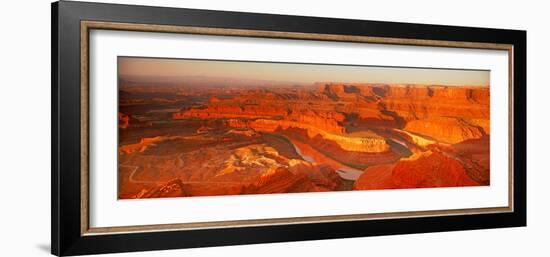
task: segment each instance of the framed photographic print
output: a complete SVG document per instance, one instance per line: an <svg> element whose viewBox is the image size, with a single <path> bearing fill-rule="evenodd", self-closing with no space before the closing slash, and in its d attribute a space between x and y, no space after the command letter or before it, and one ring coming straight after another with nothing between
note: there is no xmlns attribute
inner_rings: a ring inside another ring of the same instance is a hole
<svg viewBox="0 0 550 257"><path fill-rule="evenodd" d="M52 6L52 254L72 255L398 234L522 226L526 226L526 31L263 14L61 1Z"/></svg>

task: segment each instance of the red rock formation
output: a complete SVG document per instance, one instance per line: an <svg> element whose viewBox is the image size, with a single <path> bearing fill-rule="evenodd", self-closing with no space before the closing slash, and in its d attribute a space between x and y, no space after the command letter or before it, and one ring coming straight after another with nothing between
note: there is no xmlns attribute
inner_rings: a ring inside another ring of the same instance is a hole
<svg viewBox="0 0 550 257"><path fill-rule="evenodd" d="M396 188L392 178L392 171L396 164L385 164L383 165L378 165L367 168L359 178L355 182L353 186L353 190L364 190L387 189L392 189Z"/></svg>
<svg viewBox="0 0 550 257"><path fill-rule="evenodd" d="M208 105L185 109L173 115L174 119L196 118L203 119L247 119L251 121L229 122L234 125L269 130L273 130L279 127L295 127L307 129L312 137L322 131L338 135L347 135L346 122L348 127L367 126L406 126L405 130L440 140L445 143L456 143L473 138L478 138L485 134L489 134L489 87L404 85L356 84L334 83L318 83L319 93L302 92L284 95L261 90L248 92L233 98L221 100L212 96ZM347 147L345 142L340 145L351 151L363 148L353 146ZM383 147L374 151L388 150Z"/></svg>
<svg viewBox="0 0 550 257"><path fill-rule="evenodd" d="M319 86L320 92L325 95L329 98L333 100L356 101L361 97L360 92L360 88L353 84L335 83L320 83Z"/></svg>
<svg viewBox="0 0 550 257"><path fill-rule="evenodd" d="M296 160L290 160L289 163L290 165L289 170L294 174L300 175L301 174L307 176L308 180L312 182L315 186L316 190L321 191L332 191L338 189L341 183L341 180L338 174L328 165L312 164L306 161Z"/></svg>
<svg viewBox="0 0 550 257"><path fill-rule="evenodd" d="M484 128L473 125L460 118L442 117L433 117L435 118L430 118L418 120L412 120L406 123L404 130L432 138L440 142L451 144L455 144L470 139L482 138L485 134Z"/></svg>
<svg viewBox="0 0 550 257"><path fill-rule="evenodd" d="M214 96L210 98L209 101L210 104L214 104L220 102L220 99L218 97Z"/></svg>
<svg viewBox="0 0 550 257"><path fill-rule="evenodd" d="M284 116L288 115L287 111L279 109L277 106L269 106L247 105L242 106L236 102L237 105L228 105L224 104L218 100L210 103L214 104L206 107L193 108L176 113L173 115L173 119L199 118L201 119L224 118L267 118L279 116Z"/></svg>
<svg viewBox="0 0 550 257"><path fill-rule="evenodd" d="M470 178L467 174L463 166L456 160L446 156L439 152L427 152L417 156L399 161L392 171L392 181L397 188L412 188L435 187L470 186L475 186L480 184Z"/></svg>
<svg viewBox="0 0 550 257"><path fill-rule="evenodd" d="M308 179L306 174L293 174L288 169L280 167L262 175L257 182L247 185L242 192L244 194L263 194L280 193L303 192L310 192L321 191Z"/></svg>
<svg viewBox="0 0 550 257"><path fill-rule="evenodd" d="M289 159L281 155L273 148L263 144L254 144L240 147L231 151L220 149L215 147L209 148L198 155L193 152L174 154L180 157L174 162L172 157L167 156L164 161L160 162L158 156L155 163L151 163L151 159L156 157L147 157L139 170L135 169L126 176L129 176L120 178L135 191L142 184L141 189L134 194L123 190L119 195L132 198L169 197L180 196L202 196L248 194L275 193L306 192L333 191L340 186L341 180L334 170L327 166L315 164L296 159ZM156 170L157 178L151 175L156 173L149 169ZM138 159L134 157L134 164L138 164ZM203 159L208 161L208 166L204 165Z"/></svg>
<svg viewBox="0 0 550 257"><path fill-rule="evenodd" d="M392 86L386 88L385 95L381 100L381 103L388 111L393 112L406 120L422 119L434 117L451 116L464 118L489 119L489 87L471 87L417 86Z"/></svg>
<svg viewBox="0 0 550 257"><path fill-rule="evenodd" d="M470 186L476 186L480 184L469 177L466 171L460 162L439 152L429 151L414 155L409 158L401 160L394 165L385 165L369 167L359 178L354 185L354 189L358 190L381 189L418 188L441 187Z"/></svg>
<svg viewBox="0 0 550 257"><path fill-rule="evenodd" d="M379 152L349 151L341 147L341 145L331 140L326 140L320 135L310 138L305 131L298 129L289 129L286 131L277 131L289 138L292 142L303 150L305 155L310 155L320 163L327 164L336 169L337 169L343 165L352 167L361 168L369 165L385 163L392 163L398 160L401 156L395 152L391 150ZM341 164L334 163L334 161L338 162Z"/></svg>
<svg viewBox="0 0 550 257"><path fill-rule="evenodd" d="M465 123L466 122L474 126L478 126L478 127L482 128L485 134L490 135L490 120L488 119L465 119Z"/></svg>
<svg viewBox="0 0 550 257"><path fill-rule="evenodd" d="M261 119L246 121L235 119L230 119L226 121L228 126L239 128L250 128L257 131L273 133L278 130L300 129L305 130L309 138L312 139L319 136L325 140L333 141L340 146L343 150L355 152L385 152L389 150L389 147L386 142L385 139L373 133L366 131L361 134L350 134L346 135L337 132L333 133L328 132L315 126L309 125L305 123L283 120L277 120ZM338 126L331 130L337 130Z"/></svg>
<svg viewBox="0 0 550 257"><path fill-rule="evenodd" d="M156 142L159 142L166 139L165 137L157 136L158 137L146 138L142 138L139 143L123 145L119 147L119 152L129 154L137 151L142 152L146 150L148 145L152 144Z"/></svg>
<svg viewBox="0 0 550 257"><path fill-rule="evenodd" d="M157 198L174 197L178 197L187 196L186 191L185 193L184 186L180 179L174 179L162 185L152 188L148 190L147 189L143 189L137 194L132 198Z"/></svg>
<svg viewBox="0 0 550 257"><path fill-rule="evenodd" d="M335 190L339 187L341 182L339 177L333 170L326 166L319 166L297 160L291 160L289 163L290 167L278 167L262 174L257 181L243 187L241 194L258 194L281 193L304 192L314 192L331 191Z"/></svg>
<svg viewBox="0 0 550 257"><path fill-rule="evenodd" d="M465 168L469 177L482 185L490 185L490 140L489 136L485 136L478 139L472 139L450 146L444 146L440 145L436 146L430 146L437 150L444 152L448 155L458 160Z"/></svg>

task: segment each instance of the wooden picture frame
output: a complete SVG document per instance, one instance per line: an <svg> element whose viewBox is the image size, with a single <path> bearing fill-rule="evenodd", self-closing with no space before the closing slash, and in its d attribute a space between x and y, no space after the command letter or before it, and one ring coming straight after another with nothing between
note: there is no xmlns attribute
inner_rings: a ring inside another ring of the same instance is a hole
<svg viewBox="0 0 550 257"><path fill-rule="evenodd" d="M370 236L522 226L526 225L526 31L369 21L184 9L61 1L52 4L52 238L52 255L72 255L246 244ZM346 42L476 49L495 49L508 51L509 134L508 206L498 207L336 215L226 221L217 221L165 224L161 221L154 224L130 226L90 227L89 156L89 62L89 36L91 30L158 32L173 34L217 35L241 37L308 40L313 41Z"/></svg>

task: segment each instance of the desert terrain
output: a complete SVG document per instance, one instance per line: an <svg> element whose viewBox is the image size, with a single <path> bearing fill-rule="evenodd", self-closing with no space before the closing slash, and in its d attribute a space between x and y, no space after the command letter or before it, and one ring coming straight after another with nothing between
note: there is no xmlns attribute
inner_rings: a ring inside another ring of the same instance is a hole
<svg viewBox="0 0 550 257"><path fill-rule="evenodd" d="M489 186L490 95L488 86L450 86L442 85L318 82L309 84L252 80L194 77L175 81L150 78L131 78L119 77L119 150L119 199L283 193L471 186Z"/></svg>

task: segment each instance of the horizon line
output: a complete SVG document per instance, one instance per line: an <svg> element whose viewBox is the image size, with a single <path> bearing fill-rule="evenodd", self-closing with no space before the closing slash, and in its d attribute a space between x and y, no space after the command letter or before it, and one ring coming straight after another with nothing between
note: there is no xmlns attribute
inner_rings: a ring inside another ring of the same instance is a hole
<svg viewBox="0 0 550 257"><path fill-rule="evenodd" d="M426 83L406 83L398 82L394 83L384 82L363 82L329 81L301 82L288 81L284 80L255 79L232 77L213 76L195 75L187 75L179 76L175 75L171 76L153 75L139 75L119 74L117 79L121 79L121 77L129 77L136 76L134 77L162 78L171 78L184 79L187 77L202 77L222 80L226 79L237 80L253 81L276 82L282 84L288 83L289 84L296 84L304 86L313 86L324 83L331 84L363 85L372 85L377 84L381 86L423 86L430 87L428 86L455 87L490 87L490 84L448 84ZM185 81L164 81L162 82L156 82L159 83L180 83ZM155 83L155 81L148 81L144 82L138 81L132 81L130 82L145 83ZM262 87L259 84L258 87Z"/></svg>
<svg viewBox="0 0 550 257"><path fill-rule="evenodd" d="M426 84L456 86L462 85L481 86L490 85L490 70L432 67L389 66L352 64L288 62L209 59L187 58L159 57L117 56L117 73L119 77L158 77L167 78L206 77L216 79L252 80L306 84L312 84L327 81L349 83L417 84Z"/></svg>

